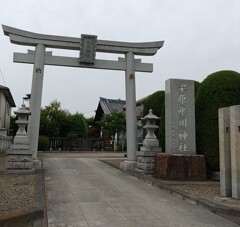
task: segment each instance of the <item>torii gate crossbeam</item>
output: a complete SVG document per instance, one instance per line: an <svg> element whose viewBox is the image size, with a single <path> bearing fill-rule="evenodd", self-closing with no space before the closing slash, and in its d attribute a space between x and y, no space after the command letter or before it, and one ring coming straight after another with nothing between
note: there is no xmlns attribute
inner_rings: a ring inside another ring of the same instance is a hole
<svg viewBox="0 0 240 227"><path fill-rule="evenodd" d="M2 26L5 35L9 36L11 42L15 44L35 47L35 51L28 51L28 53L14 53L14 62L34 64L31 95L30 108L32 114L28 130L28 134L33 152L33 159L37 159L37 147L38 143L40 119L42 92L44 69L44 65L54 65L72 67L78 67L98 69L120 70L125 71L126 106L127 140L127 160L123 168L125 170L131 169L135 168L136 164L137 138L136 127L136 103L135 80L135 71L144 72L153 72L153 65L148 63L141 63L142 60L134 59L134 55L151 56L156 54L159 48L163 46L163 41L139 43L119 42L114 41L98 40L96 36L84 35L80 38L48 35L34 33L3 25ZM45 52L46 48L51 48L75 50L80 51L80 58L56 56L52 56L51 52ZM118 61L103 60L95 59L95 52L111 53L118 54L124 54L126 58L119 58Z"/></svg>

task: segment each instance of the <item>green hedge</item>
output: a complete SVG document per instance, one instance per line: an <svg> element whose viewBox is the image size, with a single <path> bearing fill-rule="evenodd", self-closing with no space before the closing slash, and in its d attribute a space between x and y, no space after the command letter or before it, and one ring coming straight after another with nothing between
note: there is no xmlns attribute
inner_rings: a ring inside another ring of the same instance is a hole
<svg viewBox="0 0 240 227"><path fill-rule="evenodd" d="M146 101L144 103L143 113L143 117L147 115L148 115L150 109L152 109L153 113L157 116L160 117L161 115L162 107L164 102L165 96L165 91L157 91L148 97Z"/></svg>
<svg viewBox="0 0 240 227"><path fill-rule="evenodd" d="M165 152L165 99L162 107L161 116L159 127L159 132L158 137L159 141L159 145L162 149L162 152Z"/></svg>
<svg viewBox="0 0 240 227"><path fill-rule="evenodd" d="M226 71L222 71L216 72L208 76L201 84L197 92L196 99L196 133L197 153L205 155L208 170L213 171L219 171L219 146L218 123L218 109L224 107L240 104L240 74L237 72L224 70Z"/></svg>
<svg viewBox="0 0 240 227"><path fill-rule="evenodd" d="M38 145L38 151L45 151L49 150L49 138L46 136L39 136Z"/></svg>

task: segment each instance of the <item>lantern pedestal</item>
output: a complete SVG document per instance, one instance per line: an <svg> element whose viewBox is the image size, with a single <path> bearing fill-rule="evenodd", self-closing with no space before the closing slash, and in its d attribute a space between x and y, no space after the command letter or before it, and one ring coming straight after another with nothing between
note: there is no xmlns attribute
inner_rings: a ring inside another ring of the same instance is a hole
<svg viewBox="0 0 240 227"><path fill-rule="evenodd" d="M18 120L15 122L18 124L19 128L15 137L12 145L10 150L7 153L5 169L8 172L30 172L34 170L33 166L32 153L30 146L29 140L25 129L28 124L28 117L31 113L30 112L25 106L26 105L22 105L22 106L19 110L14 112L18 117Z"/></svg>
<svg viewBox="0 0 240 227"><path fill-rule="evenodd" d="M156 154L160 152L161 152L160 147L158 150L153 152L154 151L141 151L137 152L137 166L135 170L139 172L148 173L153 173L155 166L155 162Z"/></svg>

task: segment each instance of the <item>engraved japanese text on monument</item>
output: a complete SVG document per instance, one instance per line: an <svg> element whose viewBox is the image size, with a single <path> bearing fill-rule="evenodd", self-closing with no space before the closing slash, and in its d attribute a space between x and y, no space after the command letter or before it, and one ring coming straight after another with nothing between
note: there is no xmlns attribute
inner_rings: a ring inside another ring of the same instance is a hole
<svg viewBox="0 0 240 227"><path fill-rule="evenodd" d="M187 84L183 83L185 82L180 82L179 85L179 89L178 91L179 93L177 102L179 107L178 113L179 117L178 121L179 131L178 138L179 140L178 151L181 153L185 152L184 153L188 151L188 146L187 144L188 140L187 121Z"/></svg>

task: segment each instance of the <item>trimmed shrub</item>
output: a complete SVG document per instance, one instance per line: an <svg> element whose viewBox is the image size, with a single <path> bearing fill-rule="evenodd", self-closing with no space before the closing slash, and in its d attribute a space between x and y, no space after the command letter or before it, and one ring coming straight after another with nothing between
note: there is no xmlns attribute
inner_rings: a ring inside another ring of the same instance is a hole
<svg viewBox="0 0 240 227"><path fill-rule="evenodd" d="M196 99L196 131L197 153L205 155L208 170L213 171L219 171L219 143L218 120L218 109L224 107L240 104L240 75L238 72L230 71L225 70L225 71L216 72L208 76L201 84L197 92Z"/></svg>
<svg viewBox="0 0 240 227"><path fill-rule="evenodd" d="M39 136L38 145L38 151L45 151L49 150L49 140L47 136Z"/></svg>
<svg viewBox="0 0 240 227"><path fill-rule="evenodd" d="M162 149L162 152L165 152L165 99L162 107L161 116L159 127L159 132L158 137L159 141L159 145Z"/></svg>
<svg viewBox="0 0 240 227"><path fill-rule="evenodd" d="M201 83L197 81L194 81L194 90L195 98L196 100L196 96L199 86L200 88Z"/></svg>
<svg viewBox="0 0 240 227"><path fill-rule="evenodd" d="M149 110L152 109L153 113L154 114L159 117L161 116L162 107L164 102L165 96L165 91L157 91L148 97L146 101L144 103L143 113L143 117L149 114Z"/></svg>

